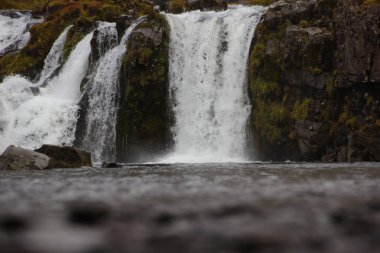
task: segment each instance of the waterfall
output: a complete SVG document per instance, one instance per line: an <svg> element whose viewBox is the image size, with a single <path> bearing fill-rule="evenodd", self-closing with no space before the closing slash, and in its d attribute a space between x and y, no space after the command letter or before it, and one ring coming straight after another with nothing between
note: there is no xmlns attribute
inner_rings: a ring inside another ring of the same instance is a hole
<svg viewBox="0 0 380 253"><path fill-rule="evenodd" d="M43 144L64 144L69 145L73 142L78 108L77 103L80 98L80 85L88 69L88 60L91 50L90 42L94 33L90 33L81 40L70 55L66 63L58 75L50 80L45 87L39 89L39 93L35 95L36 84L19 75L7 77L0 86L0 150L4 150L8 145L13 144L22 146L28 148L35 148Z"/></svg>
<svg viewBox="0 0 380 253"><path fill-rule="evenodd" d="M235 6L224 12L203 12L197 11L180 14L165 14L171 29L169 58L170 100L175 122L172 131L174 138L174 151L162 162L241 162L247 160L245 149L247 138L247 124L251 109L247 92L247 64L250 45L255 29L265 8L261 7L251 7Z"/></svg>
<svg viewBox="0 0 380 253"><path fill-rule="evenodd" d="M21 49L26 46L30 38L29 28L34 24L44 21L40 19L33 18L31 12L1 11L0 12L0 56L6 53L14 50Z"/></svg>
<svg viewBox="0 0 380 253"><path fill-rule="evenodd" d="M67 37L67 35L72 26L68 26L60 35L54 43L49 53L45 59L43 69L40 75L39 84L42 84L50 78L52 77L62 64L63 60L63 51L64 47Z"/></svg>
<svg viewBox="0 0 380 253"><path fill-rule="evenodd" d="M118 91L118 86L119 74L123 57L126 52L126 47L125 45L133 31L144 19L140 18L133 23L126 31L118 45L107 52L100 60L97 68L89 87L89 105L86 117L86 133L84 139L83 148L87 150L91 151L94 161L98 162L107 160L110 161L115 161L116 145L115 141L116 135L116 126Z"/></svg>

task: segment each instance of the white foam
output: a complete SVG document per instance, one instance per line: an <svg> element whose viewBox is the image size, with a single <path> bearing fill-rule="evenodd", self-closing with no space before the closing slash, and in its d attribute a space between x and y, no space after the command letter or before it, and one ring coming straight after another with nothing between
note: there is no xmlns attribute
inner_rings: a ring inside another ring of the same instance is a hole
<svg viewBox="0 0 380 253"><path fill-rule="evenodd" d="M248 7L238 6L223 12L203 12L197 11L180 14L165 14L171 28L170 41L170 74L170 93L171 107L174 113L175 124L172 130L175 144L173 153L164 158L161 162L184 162L188 163L197 162L244 162L248 160L246 154L247 124L251 109L247 93L247 65L249 50L255 28L266 8L254 6Z"/></svg>

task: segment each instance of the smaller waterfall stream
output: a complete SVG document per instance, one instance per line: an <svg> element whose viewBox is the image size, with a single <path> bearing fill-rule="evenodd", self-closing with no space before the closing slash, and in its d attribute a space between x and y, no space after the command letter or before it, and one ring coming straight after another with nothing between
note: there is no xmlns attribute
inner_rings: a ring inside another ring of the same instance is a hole
<svg viewBox="0 0 380 253"><path fill-rule="evenodd" d="M20 145L27 148L35 148L43 144L65 144L69 145L73 142L78 108L77 103L80 97L80 85L82 80L86 74L88 67L88 60L91 50L90 42L94 33L90 33L81 40L70 55L66 63L60 72L59 75L49 81L46 87L39 89L39 94L35 95L31 88L38 85L20 76L11 76L6 78L0 86L0 150L4 150L10 144ZM53 62L55 66L56 61L48 61L47 65ZM53 66L44 68L53 70Z"/></svg>
<svg viewBox="0 0 380 253"><path fill-rule="evenodd" d="M0 55L4 54L10 51L21 49L25 46L29 40L30 36L29 30L30 26L37 23L42 22L43 19L37 19L33 18L31 12L1 11L0 12Z"/></svg>
<svg viewBox="0 0 380 253"><path fill-rule="evenodd" d="M203 12L197 11L180 14L166 14L171 30L170 39L170 65L169 69L171 106L174 113L175 125L172 130L175 144L173 153L163 160L164 162L237 162L248 160L245 151L247 136L247 124L251 109L247 93L247 85L246 74L249 49L255 29L265 8L256 6L250 7L236 6L224 12Z"/></svg>
<svg viewBox="0 0 380 253"><path fill-rule="evenodd" d="M42 71L40 75L40 78L38 84L42 84L50 78L52 77L62 64L63 60L63 51L64 47L67 37L67 35L72 26L68 26L60 35L54 43L51 49L44 62L44 66Z"/></svg>
<svg viewBox="0 0 380 253"><path fill-rule="evenodd" d="M116 146L115 142L116 134L116 126L118 91L118 86L119 74L123 57L126 52L126 47L125 45L134 29L142 22L143 18L140 18L131 25L126 31L119 44L115 47L107 52L99 61L98 67L93 78L89 83L89 108L86 117L87 127L83 145L84 149L91 151L94 161L98 162L106 160L111 161L115 161Z"/></svg>

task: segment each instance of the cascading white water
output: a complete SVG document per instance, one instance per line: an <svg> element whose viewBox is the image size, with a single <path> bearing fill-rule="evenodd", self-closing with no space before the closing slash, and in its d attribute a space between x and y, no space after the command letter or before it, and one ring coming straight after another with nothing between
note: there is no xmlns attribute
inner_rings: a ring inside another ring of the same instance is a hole
<svg viewBox="0 0 380 253"><path fill-rule="evenodd" d="M69 145L73 142L78 108L77 103L80 98L80 85L82 80L86 74L88 67L88 60L91 50L90 42L94 33L90 33L81 40L70 55L66 63L60 72L59 75L49 81L46 87L40 89L40 94L34 95L30 87L35 87L36 85L25 78L20 76L11 76L6 78L0 86L0 150L4 150L8 145L13 144L22 146L28 148L35 148L43 144L65 144Z"/></svg>
<svg viewBox="0 0 380 253"><path fill-rule="evenodd" d="M251 108L247 93L247 81L246 74L248 57L250 45L256 27L265 8L257 6L253 7L235 6L223 12L205 12L195 11L177 15L171 14L165 14L171 29L170 37L169 68L171 106L175 117L175 125L172 130L175 144L173 153L161 161L165 162L241 162L247 160L245 149L247 137L247 123Z"/></svg>
<svg viewBox="0 0 380 253"><path fill-rule="evenodd" d="M123 57L126 52L126 47L125 45L134 29L142 22L143 18L140 18L131 25L126 31L119 44L104 55L100 60L93 79L90 83L89 92L89 107L86 117L87 127L83 147L87 150L91 151L94 162L107 161L114 161L115 159L116 148L115 144L116 132L117 103L118 95L117 97L119 74Z"/></svg>
<svg viewBox="0 0 380 253"><path fill-rule="evenodd" d="M97 46L96 50L98 50L98 55L102 57L105 54L112 48L116 46L118 43L118 35L116 27L116 23L103 22L102 21L97 29L98 33L98 34L96 38L97 42Z"/></svg>
<svg viewBox="0 0 380 253"><path fill-rule="evenodd" d="M60 35L54 43L49 53L45 59L43 69L40 75L40 78L38 84L40 84L44 83L47 79L51 78L58 69L62 64L63 60L63 51L64 47L67 37L67 35L72 26L68 26Z"/></svg>
<svg viewBox="0 0 380 253"><path fill-rule="evenodd" d="M21 49L26 45L30 38L29 27L32 25L43 21L43 19L37 19L33 18L30 12L1 11L0 12L0 55L12 50Z"/></svg>

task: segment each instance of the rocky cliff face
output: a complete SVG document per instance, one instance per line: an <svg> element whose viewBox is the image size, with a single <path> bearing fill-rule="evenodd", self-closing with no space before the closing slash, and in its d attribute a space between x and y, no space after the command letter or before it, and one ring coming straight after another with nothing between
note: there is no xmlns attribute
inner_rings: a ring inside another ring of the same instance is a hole
<svg viewBox="0 0 380 253"><path fill-rule="evenodd" d="M253 107L251 119L254 147L259 159L281 160L286 159L303 160L346 161L379 161L380 140L379 75L380 66L379 53L379 17L380 5L363 1L329 1L319 0L315 1L280 2L272 6L263 18L257 30L252 47L249 65L249 87Z"/></svg>
<svg viewBox="0 0 380 253"><path fill-rule="evenodd" d="M259 160L271 160L380 161L380 4L378 0L332 0L292 1L278 1L270 7L257 28L250 54L249 67L249 90L252 106L250 127L252 134L252 151ZM73 24L64 50L66 58L76 44L89 30L94 29L96 20L117 22L119 38L132 21L121 14L127 14L133 18L150 13L146 21L139 25L128 42L120 76L120 93L116 140L117 159L121 161L138 161L140 155L153 157L170 148L170 115L167 98L168 74L168 26L164 18L153 11L153 5L158 4L168 11L178 12L194 9L224 9L226 1L176 1L122 1L94 2L54 0L39 9L38 13L46 15L45 22L35 25L31 30L31 40L23 50L14 54L0 56L0 80L9 74L20 73L36 80L51 45L66 26ZM83 117L86 107L86 93L82 102L78 130L84 127ZM238 1L252 3L272 3L272 0ZM100 55L92 54L91 62L96 62ZM77 143L81 134L77 130ZM93 50L99 46L93 43Z"/></svg>
<svg viewBox="0 0 380 253"><path fill-rule="evenodd" d="M140 157L150 160L156 156L166 151L170 141L170 123L167 98L168 98L168 59L169 27L164 17L157 13L149 15L146 20L137 27L132 34L127 44L127 52L124 58L120 78L120 102L118 115L116 144L117 156L117 160L122 161L139 161Z"/></svg>

